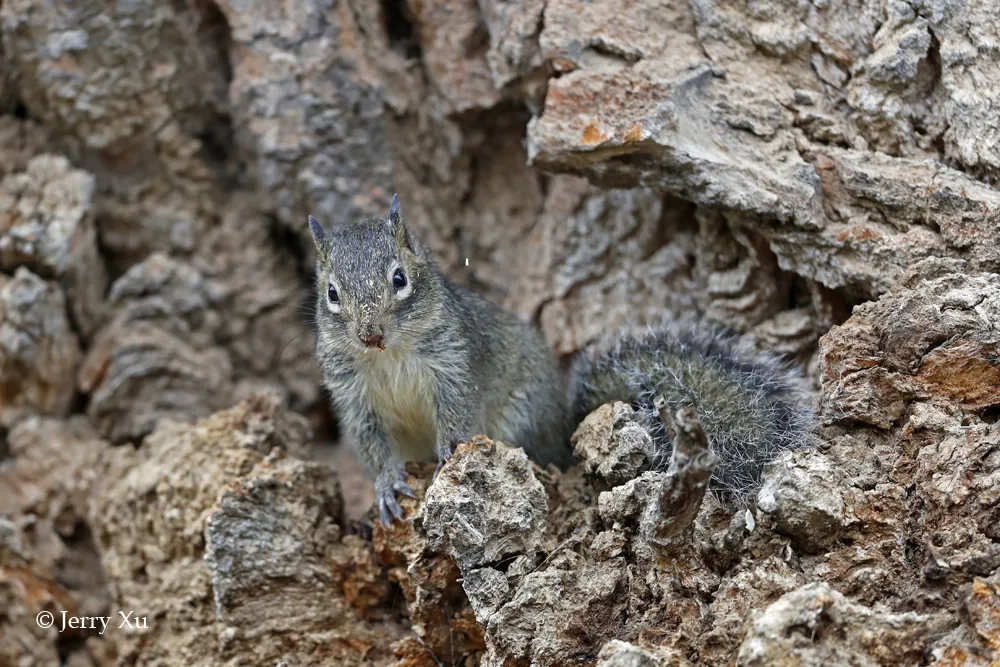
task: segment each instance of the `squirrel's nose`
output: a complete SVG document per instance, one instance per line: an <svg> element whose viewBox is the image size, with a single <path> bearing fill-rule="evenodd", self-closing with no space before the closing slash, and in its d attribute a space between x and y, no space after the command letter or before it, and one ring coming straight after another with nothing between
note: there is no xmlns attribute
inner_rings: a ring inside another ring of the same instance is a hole
<svg viewBox="0 0 1000 667"><path fill-rule="evenodd" d="M360 336L361 341L368 347L377 347L381 345L383 340L383 331L381 327L376 327L376 328L365 331Z"/></svg>

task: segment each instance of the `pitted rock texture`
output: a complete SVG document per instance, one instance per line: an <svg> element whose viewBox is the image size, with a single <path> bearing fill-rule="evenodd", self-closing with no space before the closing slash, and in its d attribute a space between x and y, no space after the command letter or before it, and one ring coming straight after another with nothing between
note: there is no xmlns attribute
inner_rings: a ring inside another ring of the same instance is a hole
<svg viewBox="0 0 1000 667"><path fill-rule="evenodd" d="M544 518L549 508L544 488L531 471L532 465L523 450L494 443L484 438L474 438L471 442L459 444L453 456L441 471L439 481L428 490L422 508L429 547L448 554L463 572L502 561L513 554L532 552L539 547L545 536Z"/></svg>
<svg viewBox="0 0 1000 667"><path fill-rule="evenodd" d="M67 653L67 660L91 665L94 654L82 642L97 632L90 629L71 629L61 634L59 625L43 629L35 619L40 612L48 612L60 620L64 611L69 616L108 616L110 600L102 567L88 523L88 505L97 485L101 482L98 464L109 445L100 439L82 415L69 419L29 417L20 421L5 437L11 458L0 463L0 598L5 613L0 614L0 662L7 664L55 664L59 662L59 644L69 638L78 644Z"/></svg>
<svg viewBox="0 0 1000 667"><path fill-rule="evenodd" d="M307 240L306 214L311 214L330 224L361 215L372 215L391 199L392 161L385 142L384 111L377 83L359 62L357 29L347 3L316 0L296 2L287 8L269 7L245 0L222 0L218 4L232 44L227 56L233 64L228 94L236 147L248 162L251 179L265 194L264 208Z"/></svg>
<svg viewBox="0 0 1000 667"><path fill-rule="evenodd" d="M104 265L98 250L92 203L94 177L83 170L73 169L66 157L55 155L39 155L28 162L23 172L12 172L0 180L0 210L4 211L0 224L0 270L10 272L22 265L46 279L57 279L66 291L70 311L76 326L85 337L92 334L101 321L104 295L107 284Z"/></svg>
<svg viewBox="0 0 1000 667"><path fill-rule="evenodd" d="M25 267L19 267L12 277L0 273L0 426L9 427L21 418L33 414L65 416L70 412L75 394L73 380L81 360L79 340L70 323L65 296L58 284L44 280Z"/></svg>
<svg viewBox="0 0 1000 667"><path fill-rule="evenodd" d="M885 430L903 415L906 399L935 397L968 411L979 412L1000 404L1000 370L995 358L1000 338L995 325L1000 312L1000 274L965 275L971 268L963 261L928 260L913 268L892 291L877 301L857 306L851 319L825 336L820 355L823 368L824 396L821 415L829 423L856 420Z"/></svg>
<svg viewBox="0 0 1000 667"><path fill-rule="evenodd" d="M586 417L573 435L574 454L582 463L585 471L596 476L614 486L625 483L635 478L651 463L654 456L654 446L648 432L637 423L638 418L634 410L625 403L618 402L602 406Z"/></svg>
<svg viewBox="0 0 1000 667"><path fill-rule="evenodd" d="M762 665L845 664L891 665L919 663L923 658L923 648L932 636L948 628L949 622L944 615L928 615L911 612L899 614L880 613L866 607L852 603L824 583L810 584L784 596L753 619L750 631L740 648L738 663L741 667Z"/></svg>
<svg viewBox="0 0 1000 667"><path fill-rule="evenodd" d="M364 659L373 664L386 664L391 640L400 636L400 627L385 616L369 625L353 616L331 564L354 550L350 544L342 544L342 505L336 473L324 466L291 458L290 453L303 452L310 433L303 417L284 411L274 398L257 397L191 425L167 421L148 437L139 451L123 446L107 453L100 474L111 481L91 501L91 523L97 527L96 540L110 584L113 608L142 610L150 620L147 632L112 632L104 638L118 656L140 664L270 662L348 665Z"/></svg>

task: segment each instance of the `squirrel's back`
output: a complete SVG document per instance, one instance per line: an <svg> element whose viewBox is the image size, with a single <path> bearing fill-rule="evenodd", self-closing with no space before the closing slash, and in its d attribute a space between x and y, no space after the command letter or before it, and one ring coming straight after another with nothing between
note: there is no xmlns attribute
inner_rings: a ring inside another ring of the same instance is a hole
<svg viewBox="0 0 1000 667"><path fill-rule="evenodd" d="M783 451L807 445L815 422L797 373L774 356L743 351L736 340L711 327L661 326L638 334L625 334L609 345L598 345L580 354L572 372L571 404L575 423L602 404L614 400L631 403L652 433L661 459L668 461L671 445L653 403L661 395L672 412L684 407L696 408L713 450L720 460L712 476L712 487L725 499L742 506L759 489L764 468Z"/></svg>
<svg viewBox="0 0 1000 667"><path fill-rule="evenodd" d="M563 468L573 462L568 442L570 426L566 398L568 379L557 363L547 342L538 330L468 289L442 277L442 284L447 296L445 300L456 316L454 322L461 332L454 340L460 340L466 348L474 386L469 388L480 396L477 402L486 407L483 432L496 439L523 447L531 458L542 465L552 463Z"/></svg>

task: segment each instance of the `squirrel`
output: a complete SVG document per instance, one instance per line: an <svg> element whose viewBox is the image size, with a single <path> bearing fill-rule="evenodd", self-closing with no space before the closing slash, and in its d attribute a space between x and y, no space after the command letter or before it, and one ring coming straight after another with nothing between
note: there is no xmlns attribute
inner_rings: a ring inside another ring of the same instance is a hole
<svg viewBox="0 0 1000 667"><path fill-rule="evenodd" d="M386 524L403 516L395 494L414 495L405 481L404 461L439 461L438 471L457 444L479 434L520 446L538 464L566 467L571 461L567 402L568 379L540 332L478 295L446 278L421 244L403 224L398 196L394 196L387 216L336 225L328 232L310 215L309 224L317 252L316 356L342 422L356 439L358 450L373 477L380 517Z"/></svg>
<svg viewBox="0 0 1000 667"><path fill-rule="evenodd" d="M354 437L360 454L374 480L379 517L387 524L404 516L396 494L415 495L405 481L405 461L438 461L438 471L458 444L479 433L520 447L538 464L567 468L573 461L569 435L585 415L609 400L623 400L635 406L653 435L659 452L669 455L670 443L653 407L653 399L661 395L672 409L694 406L721 461L713 475L713 487L740 502L758 488L763 469L779 452L805 444L813 419L795 385L795 373L772 357L744 353L732 340L717 333L664 327L642 336L626 334L610 345L594 346L579 355L570 372L563 370L540 331L444 276L426 250L403 223L399 198L394 195L387 215L336 225L328 233L312 215L307 218L316 249L316 357L343 425Z"/></svg>

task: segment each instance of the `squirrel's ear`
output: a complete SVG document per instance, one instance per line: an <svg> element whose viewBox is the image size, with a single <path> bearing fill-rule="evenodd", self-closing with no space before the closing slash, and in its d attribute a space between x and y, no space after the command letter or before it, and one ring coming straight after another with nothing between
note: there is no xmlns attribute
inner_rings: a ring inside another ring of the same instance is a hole
<svg viewBox="0 0 1000 667"><path fill-rule="evenodd" d="M398 195L394 194L390 206L388 215L389 225L393 232L400 247L404 247L414 254L418 257L423 258L424 254L422 249L414 237L402 222L401 213L401 209Z"/></svg>
<svg viewBox="0 0 1000 667"><path fill-rule="evenodd" d="M398 225L401 220L400 202L397 194L394 193L390 206L388 215L389 219L394 225Z"/></svg>
<svg viewBox="0 0 1000 667"><path fill-rule="evenodd" d="M325 233L322 226L311 214L308 218L309 226L315 243L318 247L325 241Z"/></svg>

